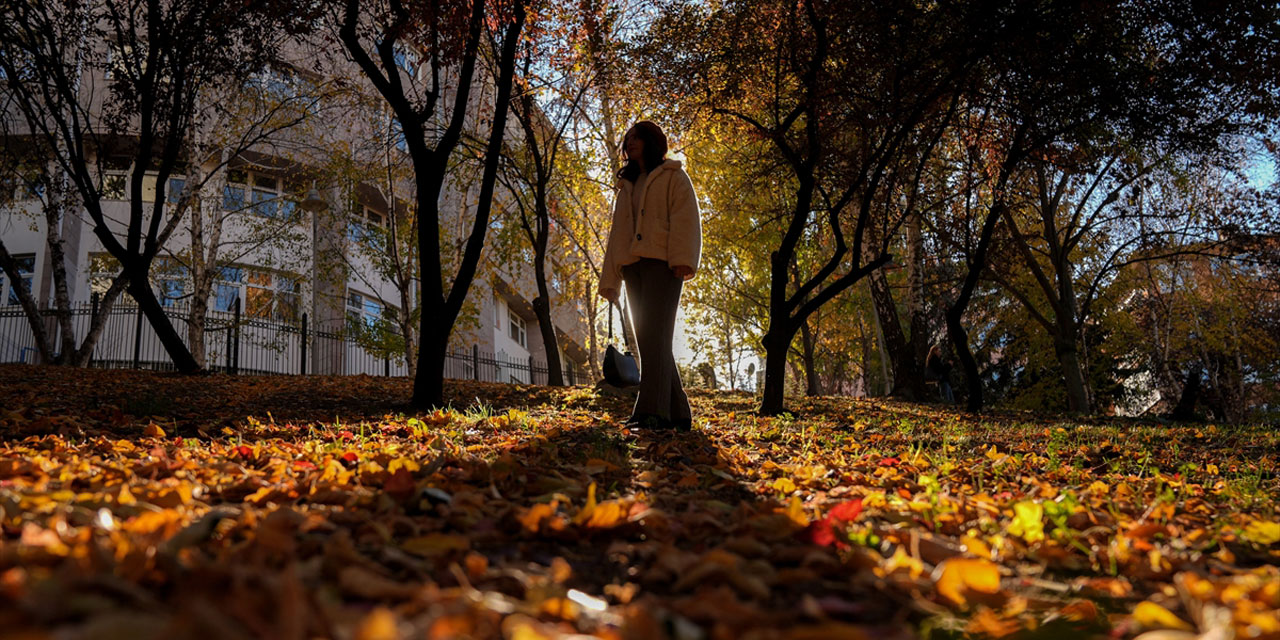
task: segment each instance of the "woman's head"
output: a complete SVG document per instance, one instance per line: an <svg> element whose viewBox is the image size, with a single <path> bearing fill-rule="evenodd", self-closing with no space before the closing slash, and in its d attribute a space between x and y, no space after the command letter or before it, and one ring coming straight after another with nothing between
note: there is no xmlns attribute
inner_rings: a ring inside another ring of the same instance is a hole
<svg viewBox="0 0 1280 640"><path fill-rule="evenodd" d="M638 121L626 132L623 142L623 154L626 161L617 174L619 178L634 182L642 171L649 171L663 163L668 149L667 138L659 126L650 121Z"/></svg>

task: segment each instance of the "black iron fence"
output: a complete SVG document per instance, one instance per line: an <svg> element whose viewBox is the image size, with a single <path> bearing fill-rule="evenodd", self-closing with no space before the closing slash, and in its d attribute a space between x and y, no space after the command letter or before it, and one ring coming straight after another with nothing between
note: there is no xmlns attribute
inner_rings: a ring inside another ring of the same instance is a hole
<svg viewBox="0 0 1280 640"><path fill-rule="evenodd" d="M248 375L289 374L407 376L409 372L403 353L391 353L357 339L344 326L321 329L310 325L306 312L296 323L242 315L238 299L230 312L208 311L203 320L203 349L193 343L196 336L189 307L177 303L164 309L187 348L203 352L204 367L212 371ZM90 361L92 367L167 370L175 369L163 344L135 304L115 304L105 318ZM546 384L550 375L546 364L531 358L512 358L503 353L493 354L474 347L468 352L451 352L446 355L445 374L447 378L523 384ZM0 363L38 363L41 359L30 323L21 306L0 306ZM71 306L71 329L78 349L98 312L96 301ZM44 329L56 349L60 348L62 327L56 309L41 309ZM564 368L564 381L569 384L585 383L588 379L578 367L568 362Z"/></svg>

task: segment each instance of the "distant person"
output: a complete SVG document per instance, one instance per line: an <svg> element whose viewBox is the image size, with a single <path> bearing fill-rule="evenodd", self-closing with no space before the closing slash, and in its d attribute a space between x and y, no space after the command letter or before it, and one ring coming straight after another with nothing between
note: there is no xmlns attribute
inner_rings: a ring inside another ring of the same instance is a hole
<svg viewBox="0 0 1280 640"><path fill-rule="evenodd" d="M673 353L673 337L677 309L684 281L693 278L699 264L701 245L700 213L693 185L678 160L665 159L668 147L666 136L656 124L640 120L626 132L623 142L624 165L616 172L615 199L611 229L602 268L599 295L616 303L621 283L625 282L640 354L641 376L638 396L627 426L645 430L692 429L691 409L678 372Z"/></svg>
<svg viewBox="0 0 1280 640"><path fill-rule="evenodd" d="M949 361L945 358L940 344L933 344L927 355L925 365L925 381L936 380L938 384L939 394L942 400L948 403L954 403L953 394L949 378L951 367Z"/></svg>

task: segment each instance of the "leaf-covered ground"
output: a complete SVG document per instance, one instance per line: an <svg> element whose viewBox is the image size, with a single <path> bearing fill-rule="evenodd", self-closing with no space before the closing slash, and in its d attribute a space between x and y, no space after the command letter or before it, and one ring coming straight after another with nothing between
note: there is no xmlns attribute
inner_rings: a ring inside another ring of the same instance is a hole
<svg viewBox="0 0 1280 640"><path fill-rule="evenodd" d="M427 414L407 412L408 380L371 378L228 378L0 365L0 637L189 638L544 638L577 634L610 638L806 638L1017 637L1280 638L1280 522L1276 508L1280 438L1273 428L1093 421L1071 423L1018 414L974 419L939 407L841 399L793 400L793 416L756 418L750 396L695 392L695 432L661 437L629 434L618 424L628 413L627 400L584 388L554 389L458 382L448 387L454 409Z"/></svg>

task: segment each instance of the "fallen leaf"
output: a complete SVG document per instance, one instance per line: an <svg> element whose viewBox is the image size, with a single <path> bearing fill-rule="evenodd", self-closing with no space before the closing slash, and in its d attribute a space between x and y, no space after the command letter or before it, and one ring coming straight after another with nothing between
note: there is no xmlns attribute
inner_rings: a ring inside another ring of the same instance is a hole
<svg viewBox="0 0 1280 640"><path fill-rule="evenodd" d="M1000 575L998 565L985 559L951 558L941 563L935 571L937 592L956 606L964 607L969 603L969 591L985 594L994 594L1000 591Z"/></svg>

